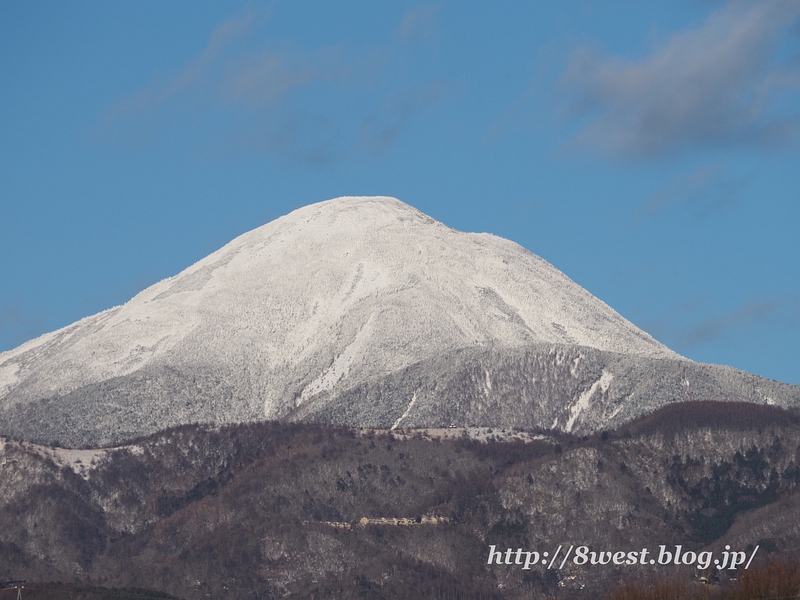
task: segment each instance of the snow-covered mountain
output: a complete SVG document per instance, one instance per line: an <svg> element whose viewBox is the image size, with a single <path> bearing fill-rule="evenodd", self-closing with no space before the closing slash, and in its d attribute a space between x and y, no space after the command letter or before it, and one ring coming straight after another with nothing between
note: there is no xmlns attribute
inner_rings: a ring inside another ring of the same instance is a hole
<svg viewBox="0 0 800 600"><path fill-rule="evenodd" d="M766 380L726 368L695 364L670 351L540 258L516 244L493 235L457 232L396 199L383 197L344 197L304 207L239 237L177 275L149 287L126 303L0 354L0 435L71 445L110 444L186 422L239 422L268 419L303 419L358 426L399 427L457 425L538 426L584 432L609 427L677 399L732 399L792 405L800 404L800 388Z"/></svg>

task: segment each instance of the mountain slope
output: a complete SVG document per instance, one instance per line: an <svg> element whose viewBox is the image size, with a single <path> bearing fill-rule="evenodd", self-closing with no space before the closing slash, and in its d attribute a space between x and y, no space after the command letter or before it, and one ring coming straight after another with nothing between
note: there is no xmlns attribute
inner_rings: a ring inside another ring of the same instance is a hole
<svg viewBox="0 0 800 600"><path fill-rule="evenodd" d="M757 561L771 552L790 557L800 542L800 469L797 464L800 418L778 408L740 404L682 403L664 408L619 430L586 438L561 433L532 441L478 442L458 436L454 439L430 438L427 433L391 434L300 424L266 423L213 428L183 426L113 450L71 451L0 440L0 579L43 579L159 589L186 599L223 598L492 598L601 598L604 587L638 576L671 577L688 569L683 565L566 564L560 569L487 564L489 546L540 551L587 544L594 550L634 551L681 545L685 552L747 550L760 545ZM424 516L445 517L437 522L415 521ZM361 525L364 518L388 522ZM494 429L497 437L516 437ZM712 575L737 574L725 569Z"/></svg>
<svg viewBox="0 0 800 600"><path fill-rule="evenodd" d="M646 380L639 396L622 393L618 374L637 365L664 364L667 371L693 371L698 367L664 347L543 260L514 243L491 235L456 232L396 199L346 197L304 207L236 239L178 275L155 284L124 304L0 354L0 433L45 443L56 439L66 445L109 444L187 422L241 422L265 419L310 419L360 426L423 425L444 417L464 426L470 418L529 426L558 427L571 431L594 430L619 415L634 416L654 407L648 392L660 388L657 380ZM488 370L441 410L442 395L436 393L440 374L456 366L467 370L488 359L497 373L531 384L522 403L472 410L484 397L492 399L486 406L498 405ZM800 401L797 388L762 381L757 385L731 384L738 399L789 404ZM667 401L695 397L683 381L659 393ZM513 349L541 357L521 369L515 361ZM376 399L357 391L393 382ZM409 375L415 372L429 381L422 390ZM543 381L551 408L541 410Z"/></svg>

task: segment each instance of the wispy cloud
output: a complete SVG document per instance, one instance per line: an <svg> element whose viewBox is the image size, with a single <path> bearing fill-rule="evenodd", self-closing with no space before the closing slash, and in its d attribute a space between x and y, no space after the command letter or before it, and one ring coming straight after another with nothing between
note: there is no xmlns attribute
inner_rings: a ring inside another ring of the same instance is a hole
<svg viewBox="0 0 800 600"><path fill-rule="evenodd" d="M406 11L396 31L403 40L407 41L415 37L426 35L432 29L436 15L440 7L437 5L423 5Z"/></svg>
<svg viewBox="0 0 800 600"><path fill-rule="evenodd" d="M662 318L643 324L644 329L656 337L675 347L676 351L687 350L713 342L724 336L749 327L756 326L764 327L769 326L795 327L800 319L800 294L796 291L771 298L751 298L727 313L714 315L698 320L691 318L707 305L709 298L699 297L676 306ZM696 322L685 325L687 320Z"/></svg>
<svg viewBox="0 0 800 600"><path fill-rule="evenodd" d="M297 162L323 164L354 153L369 153L393 143L409 120L441 97L445 91L441 81L420 81L407 77L393 77L393 72L413 51L413 42L431 28L437 8L425 6L406 13L394 32L387 32L386 44L356 49L344 43L302 50L293 44L274 40L259 42L264 36L264 18L252 10L243 11L218 25L210 35L208 43L188 65L165 81L157 80L111 106L104 116L101 134L124 143L152 143L160 136L181 131L194 147L237 153L258 152Z"/></svg>
<svg viewBox="0 0 800 600"><path fill-rule="evenodd" d="M388 99L373 113L363 120L360 130L360 138L363 145L372 149L379 150L393 144L406 122L421 108L432 104L439 100L446 92L446 87L443 82L437 80L429 82L424 86Z"/></svg>
<svg viewBox="0 0 800 600"><path fill-rule="evenodd" d="M11 324L19 320L20 316L18 307L14 305L8 305L0 309L0 335L4 333Z"/></svg>
<svg viewBox="0 0 800 600"><path fill-rule="evenodd" d="M5 306L0 309L0 352L13 348L26 341L44 333L45 329L42 320L39 318L24 314L18 304L13 303Z"/></svg>
<svg viewBox="0 0 800 600"><path fill-rule="evenodd" d="M779 302L772 301L752 300L747 302L735 310L724 315L711 317L700 322L691 327L675 331L675 340L680 347L690 348L713 341L728 331L764 321L780 306Z"/></svg>
<svg viewBox="0 0 800 600"><path fill-rule="evenodd" d="M668 210L682 208L691 210L696 216L705 217L733 206L739 202L741 191L747 184L747 177L733 178L727 176L722 168L717 165L705 165L688 174L676 177L662 189L650 195L639 207L636 217L638 222Z"/></svg>
<svg viewBox="0 0 800 600"><path fill-rule="evenodd" d="M570 146L596 148L612 156L634 158L654 157L695 147L742 145L774 147L797 144L800 139L800 107L797 94L800 84L797 64L779 59L776 51L784 41L798 34L794 27L800 17L800 3L795 0L768 0L758 1L733 0L709 16L702 26L677 32L642 60L633 60L603 54L584 46L577 48L561 78L560 87L570 98L570 115L589 120Z"/></svg>
<svg viewBox="0 0 800 600"><path fill-rule="evenodd" d="M207 78L217 62L230 45L243 38L250 32L256 17L254 11L248 10L222 21L211 33L207 45L185 68L165 82L154 81L131 95L118 101L105 112L104 119L104 127L110 127L123 118L156 110L180 93L190 91Z"/></svg>

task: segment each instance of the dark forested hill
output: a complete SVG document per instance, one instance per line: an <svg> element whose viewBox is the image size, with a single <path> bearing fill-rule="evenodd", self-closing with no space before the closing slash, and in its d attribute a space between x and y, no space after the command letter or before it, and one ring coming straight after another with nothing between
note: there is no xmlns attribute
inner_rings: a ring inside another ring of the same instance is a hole
<svg viewBox="0 0 800 600"><path fill-rule="evenodd" d="M788 556L800 548L800 419L783 409L735 403L680 403L616 430L582 438L561 434L483 430L489 441L470 440L468 432L377 432L310 425L265 423L208 429L184 425L115 449L66 451L12 441L0 442L0 580L74 581L107 587L150 588L184 598L360 597L373 598L528 598L559 591L569 597L594 598L621 576L643 576L686 567L565 564L564 569L487 564L490 548L545 552L580 545L599 551L683 546L684 550L760 549L759 556Z"/></svg>

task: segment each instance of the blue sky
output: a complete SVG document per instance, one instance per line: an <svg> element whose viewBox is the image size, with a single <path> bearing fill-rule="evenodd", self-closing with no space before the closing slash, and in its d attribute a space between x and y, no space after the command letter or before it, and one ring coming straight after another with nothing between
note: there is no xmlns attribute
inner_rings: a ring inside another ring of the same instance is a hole
<svg viewBox="0 0 800 600"><path fill-rule="evenodd" d="M125 301L148 285L176 273L240 234L301 206L343 195L393 195L455 228L493 233L513 240L540 255L640 327L688 358L727 365L800 385L800 167L800 1L719 1L411 2L40 2L4 1L0 15L0 351Z"/></svg>

